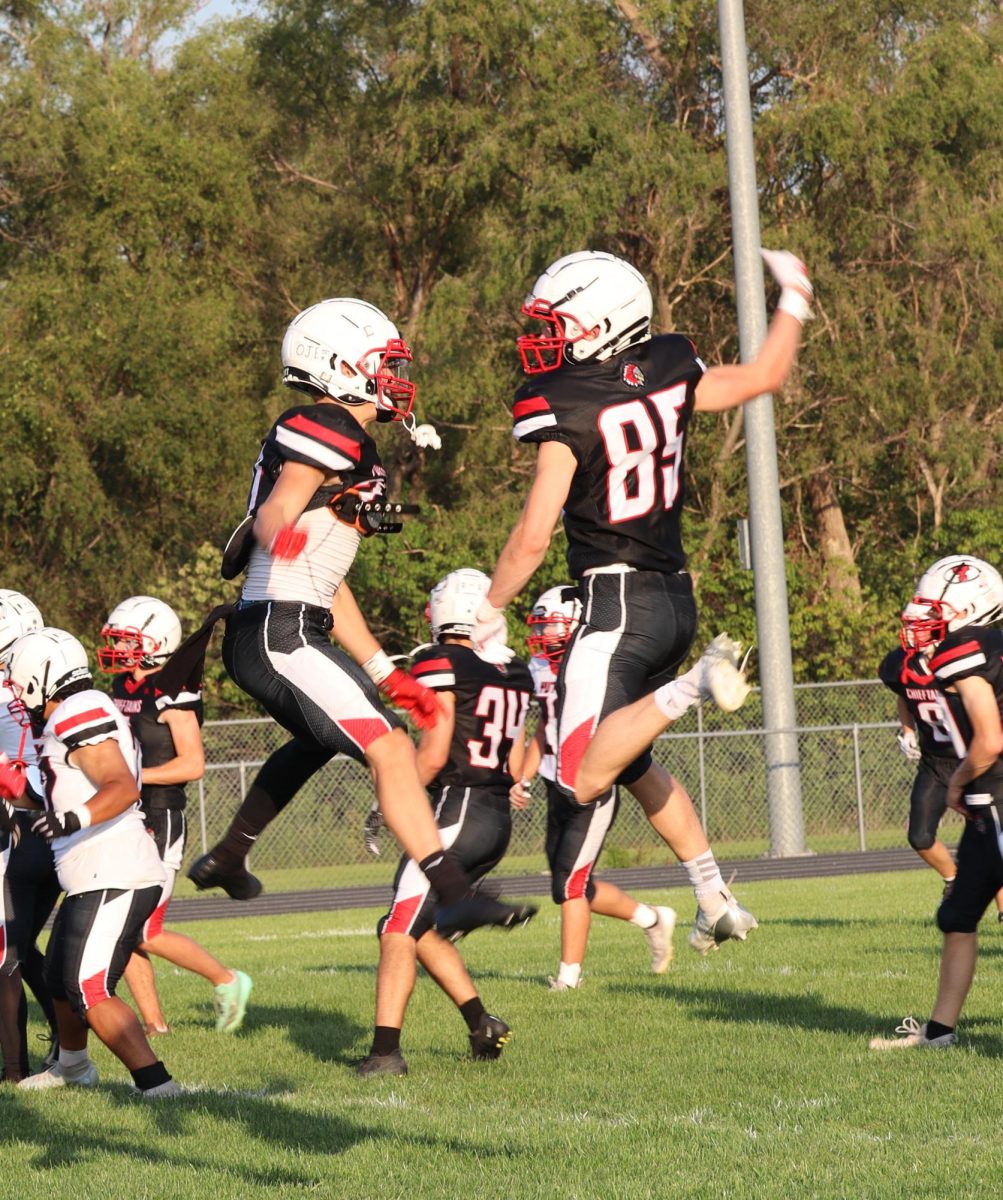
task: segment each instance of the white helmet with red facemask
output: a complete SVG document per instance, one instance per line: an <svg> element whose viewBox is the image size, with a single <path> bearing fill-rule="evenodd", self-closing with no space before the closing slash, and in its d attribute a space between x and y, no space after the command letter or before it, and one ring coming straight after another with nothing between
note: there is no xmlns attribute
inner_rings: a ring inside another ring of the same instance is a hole
<svg viewBox="0 0 1003 1200"><path fill-rule="evenodd" d="M904 649L924 650L937 645L950 632L972 625L986 625L1003 616L1003 579L995 568L983 560L967 555L953 555L935 562L919 580L913 597L902 612L900 637Z"/></svg>
<svg viewBox="0 0 1003 1200"><path fill-rule="evenodd" d="M446 635L468 638L473 630L477 610L490 588L491 580L484 572L471 568L464 568L453 571L437 583L431 591L428 605L426 610L433 638L438 642Z"/></svg>
<svg viewBox="0 0 1003 1200"><path fill-rule="evenodd" d="M526 640L531 654L545 658L554 666L559 665L563 658L567 645L581 618L582 605L573 586L558 586L549 589L540 595L527 619L531 631Z"/></svg>
<svg viewBox="0 0 1003 1200"><path fill-rule="evenodd" d="M113 609L101 630L101 636L105 644L97 652L98 666L103 673L117 674L138 669L155 669L163 665L180 644L182 631L180 621L173 609L163 601L149 596L134 596L123 601Z"/></svg>
<svg viewBox="0 0 1003 1200"><path fill-rule="evenodd" d="M381 310L362 300L351 298L334 298L324 300L300 312L288 326L281 347L284 383L314 396L328 396L350 405L374 403L379 421L402 420L411 413L415 396L415 385L406 378L407 365L412 361L412 352L395 325Z"/></svg>
<svg viewBox="0 0 1003 1200"><path fill-rule="evenodd" d="M524 335L516 340L525 373L535 374L556 369L564 362L602 361L649 338L653 304L650 289L644 277L630 263L604 252L582 251L561 258L546 269L536 281L521 310L524 315L545 322L545 333Z"/></svg>

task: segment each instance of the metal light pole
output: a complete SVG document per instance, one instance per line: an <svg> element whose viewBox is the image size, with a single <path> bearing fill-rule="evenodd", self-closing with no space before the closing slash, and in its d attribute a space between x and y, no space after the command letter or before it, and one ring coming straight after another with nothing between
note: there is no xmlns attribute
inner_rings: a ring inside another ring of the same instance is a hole
<svg viewBox="0 0 1003 1200"><path fill-rule="evenodd" d="M776 857L805 854L796 719L772 396L765 394L745 405L744 416L760 676L762 691L771 850ZM729 184L732 217L740 351L743 362L756 357L767 330L755 166L743 0L718 0Z"/></svg>

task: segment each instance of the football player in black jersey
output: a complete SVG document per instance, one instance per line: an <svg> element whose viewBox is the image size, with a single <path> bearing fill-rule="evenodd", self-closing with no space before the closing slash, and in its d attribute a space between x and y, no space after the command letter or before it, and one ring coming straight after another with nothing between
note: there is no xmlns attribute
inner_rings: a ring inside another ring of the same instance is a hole
<svg viewBox="0 0 1003 1200"><path fill-rule="evenodd" d="M616 782L629 787L659 834L685 865L699 904L690 944L703 953L730 937L743 939L756 922L728 892L686 790L649 755L652 739L691 707L712 696L722 708L737 708L749 690L737 666L739 647L721 634L693 669L677 679L674 673L689 651L696 627L696 611L680 535L686 438L692 413L725 411L782 386L793 364L813 292L803 264L788 252L762 252L783 291L760 354L750 363L706 368L689 339L677 334L651 336L652 297L646 281L630 264L605 253L583 251L554 262L537 280L522 312L545 323L546 333L518 339L524 368L531 378L515 395L514 437L538 446L536 474L522 513L497 561L489 594L479 611L473 642L483 645L504 622L503 608L525 587L543 560L556 522L563 516L571 575L579 584L584 614L564 661L559 682L558 785L583 804L612 805Z"/></svg>
<svg viewBox="0 0 1003 1200"><path fill-rule="evenodd" d="M947 790L950 779L960 760L950 729L964 720L961 696L955 691L938 689L926 655L909 644L903 627L901 638L902 646L889 652L879 666L879 678L896 696L900 729L896 737L900 751L908 760L917 764L917 772L911 789L907 836L909 844L925 862L937 872L944 882L945 894L952 888L956 873L956 865L951 853L938 836L938 828L947 806ZM1003 889L995 895L998 919L1003 924L1003 893ZM950 710L949 721L942 717L943 704Z"/></svg>
<svg viewBox="0 0 1003 1200"><path fill-rule="evenodd" d="M546 853L551 876L551 894L561 913L561 952L557 976L547 978L550 990L563 991L579 988L593 913L629 922L643 930L650 950L653 973L663 974L671 964L676 913L670 907L644 905L608 881L594 879L593 872L615 813L615 806L581 806L556 786L557 706L556 677L571 637L579 624L582 609L575 587L560 586L547 589L539 596L527 620L531 630L528 641L532 656L529 664L540 714L522 765L521 777L512 790L513 807L525 807L530 798L529 786L535 773L545 781L547 796Z"/></svg>
<svg viewBox="0 0 1003 1200"><path fill-rule="evenodd" d="M992 565L970 555L954 555L935 562L924 574L902 616L903 641L908 649L919 651L928 662L937 689L943 694L941 717L952 738L959 761L947 783L947 804L966 819L957 853L957 876L938 908L937 923L944 936L938 992L930 1019L922 1025L910 1016L895 1030L903 1037L871 1039L871 1049L948 1048L957 1043L956 1026L976 970L978 923L1003 881L1003 630L985 627L1003 616L1003 579Z"/></svg>
<svg viewBox="0 0 1003 1200"><path fill-rule="evenodd" d="M225 966L192 938L163 927L184 853L187 832L185 784L201 779L204 772L204 752L201 733L203 706L200 692L181 692L168 696L157 686L160 669L181 642L181 624L172 607L152 596L132 596L113 608L100 632L104 645L96 652L100 670L113 675L111 697L128 722L142 753L141 809L167 874L158 906L144 926L141 943L126 965L124 976L139 1009L148 1036L167 1034L169 1028L161 1006L149 957L150 953L206 979L214 987L213 1000L217 1032L237 1032L243 1021L253 982L246 973Z"/></svg>
<svg viewBox="0 0 1003 1200"><path fill-rule="evenodd" d="M363 535L380 531L387 476L368 428L376 422L402 422L418 446L438 444L434 429L413 423L414 384L405 377L412 352L386 314L360 299L335 298L311 306L291 321L282 343L283 382L310 399L282 413L265 438L253 470L247 516L228 546L223 568L227 578L246 571L237 610L227 617L222 659L229 675L294 737L265 764L224 839L193 864L188 876L201 888L221 886L234 898L249 898L261 890L244 861L257 836L306 779L338 752L367 763L372 770L382 815L404 849L420 863L441 902L439 928L461 932L484 924L509 925L518 919L519 909L488 897L468 895L469 880L456 858L445 852L417 773L414 749L401 718L379 701L379 692L423 726L434 725L439 709L434 694L392 663L371 632L345 580ZM331 629L343 649L334 648L328 635Z"/></svg>
<svg viewBox="0 0 1003 1200"><path fill-rule="evenodd" d="M475 612L491 581L480 570L462 569L450 573L432 589L428 611L435 645L417 651L412 668L413 676L436 693L442 713L434 726L423 731L417 753L419 776L427 788L443 842L475 880L495 867L506 851L511 833L510 791L514 782L509 767L514 746L521 756L523 728L533 685L528 668L516 658L502 665L486 661L473 650L469 637ZM380 958L377 979L375 1030L370 1054L358 1066L359 1075L406 1074L407 1068L400 1051L400 1034L419 962L456 1005L467 1025L474 1059L496 1059L512 1036L505 1022L487 1012L457 950L435 930L429 881L417 862L405 855L398 866L390 910L379 924ZM537 910L527 906L526 919Z"/></svg>

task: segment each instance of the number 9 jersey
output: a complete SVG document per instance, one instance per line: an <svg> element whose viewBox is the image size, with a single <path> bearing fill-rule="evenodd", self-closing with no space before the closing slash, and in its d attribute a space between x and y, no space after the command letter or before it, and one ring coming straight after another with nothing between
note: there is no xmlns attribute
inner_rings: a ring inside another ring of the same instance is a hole
<svg viewBox="0 0 1003 1200"><path fill-rule="evenodd" d="M620 563L642 570L670 573L684 569L686 559L681 542L680 517L685 496L683 457L696 386L706 369L690 340L681 334L656 336L605 361L574 364L532 379L517 391L513 405L514 437L523 443L562 442L573 452L578 464L564 510L570 572L577 580L589 569Z"/></svg>

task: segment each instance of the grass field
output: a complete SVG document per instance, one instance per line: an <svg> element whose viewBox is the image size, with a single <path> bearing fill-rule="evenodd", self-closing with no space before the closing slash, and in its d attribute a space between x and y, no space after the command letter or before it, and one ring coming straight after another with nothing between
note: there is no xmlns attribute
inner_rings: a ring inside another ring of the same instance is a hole
<svg viewBox="0 0 1003 1200"><path fill-rule="evenodd" d="M979 971L963 1020L959 1049L879 1055L867 1050L868 1036L891 1032L905 1013L927 1018L935 987L940 938L930 920L940 892L932 872L736 885L763 923L747 942L702 959L684 945L693 903L685 891L647 895L680 910L676 962L664 978L649 975L643 935L624 923L597 920L582 990L551 994L543 980L556 967L558 920L550 904L531 926L510 935L486 931L467 940L464 951L487 1005L513 1026L515 1038L496 1064L469 1061L463 1021L427 979L419 982L404 1035L408 1078L358 1080L352 1065L368 1048L374 978L374 910L185 924L184 930L254 976L255 990L245 1029L232 1039L212 1032L207 984L165 968L157 976L175 1032L156 1046L190 1096L156 1105L134 1100L125 1070L97 1044L91 1050L103 1077L98 1089L31 1094L0 1088L0 1195L13 1198L225 1200L232 1197L441 1198L852 1197L944 1197L985 1193L999 1169L995 1088L1003 1050L1000 1023L1003 930L986 920Z"/></svg>

